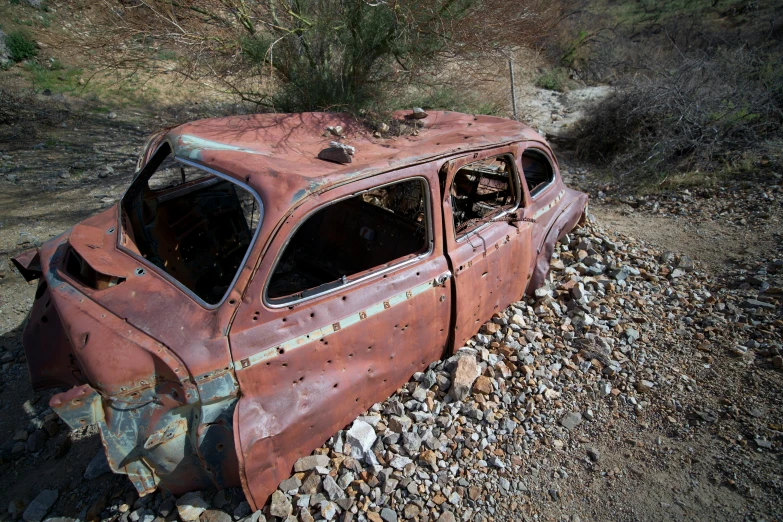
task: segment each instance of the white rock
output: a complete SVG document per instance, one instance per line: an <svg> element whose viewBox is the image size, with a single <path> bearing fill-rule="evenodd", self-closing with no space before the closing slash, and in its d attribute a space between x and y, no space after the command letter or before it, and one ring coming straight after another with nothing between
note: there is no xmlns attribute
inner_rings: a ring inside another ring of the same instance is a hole
<svg viewBox="0 0 783 522"><path fill-rule="evenodd" d="M404 456L397 455L390 461L389 465L393 468L397 470L401 470L413 461L409 458Z"/></svg>
<svg viewBox="0 0 783 522"><path fill-rule="evenodd" d="M361 420L356 420L352 425L351 429L346 432L346 440L351 446L351 457L358 459L362 459L369 453L377 437L374 428L369 424Z"/></svg>
<svg viewBox="0 0 783 522"><path fill-rule="evenodd" d="M176 505L180 519L185 522L190 522L198 520L201 514L210 507L209 503L204 499L201 492L197 491L187 493L178 499Z"/></svg>

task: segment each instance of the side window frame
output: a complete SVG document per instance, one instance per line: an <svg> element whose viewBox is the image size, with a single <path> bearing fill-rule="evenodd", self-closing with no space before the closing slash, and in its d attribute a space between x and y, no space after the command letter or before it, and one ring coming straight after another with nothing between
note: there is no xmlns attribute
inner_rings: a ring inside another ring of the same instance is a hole
<svg viewBox="0 0 783 522"><path fill-rule="evenodd" d="M507 164L510 164L511 168L510 176L516 198L514 206L495 215L492 219L497 219L513 213L524 207L525 205L524 191L522 185L522 181L516 165L516 159L513 152L510 151L488 156L480 160L476 160L476 162L489 159L506 157ZM456 225L452 210L451 228L455 243L461 243L467 240L470 235L475 234L492 224L494 221L490 220L475 227L458 234L456 229ZM451 198L451 187L456 179L456 175L461 169L469 166L475 162L468 162L456 169L451 177L451 185L445 188L443 191L444 198Z"/></svg>
<svg viewBox="0 0 783 522"><path fill-rule="evenodd" d="M276 253L274 260L264 282L262 294L262 302L267 308L276 309L291 307L330 295L338 291L351 288L360 283L383 275L429 257L433 255L435 242L432 200L432 191L428 179L421 175L412 175L363 189L334 199L310 209L296 224L288 233L286 238ZM356 278L354 274L343 284L328 288L319 293L297 298L269 298L269 286L283 256L296 234L304 224L316 214L326 208L343 201L359 196L377 189L410 181L420 181L424 189L425 216L426 222L425 233L425 243L428 249L410 258L395 262L380 270L369 269Z"/></svg>
<svg viewBox="0 0 783 522"><path fill-rule="evenodd" d="M548 152L541 148L536 146L531 146L524 149L520 155L520 164L522 167L522 177L531 199L534 200L556 183L557 176L557 171L555 168L554 163ZM551 172L551 178L548 182L537 187L533 190L531 190L526 178L522 164L525 153L529 152L531 151L543 159L548 165Z"/></svg>

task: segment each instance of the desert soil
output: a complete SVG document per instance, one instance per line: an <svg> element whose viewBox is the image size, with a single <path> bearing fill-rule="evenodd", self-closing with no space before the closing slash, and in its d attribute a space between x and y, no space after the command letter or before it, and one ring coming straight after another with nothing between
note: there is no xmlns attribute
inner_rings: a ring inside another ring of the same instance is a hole
<svg viewBox="0 0 783 522"><path fill-rule="evenodd" d="M551 281L536 299L525 300L494 318L456 359L433 365L428 375L418 375L388 401L371 409L365 420L375 429L374 457L344 448L348 432L340 434L317 452L328 456L332 480L300 473L262 514L248 514L241 491L204 492L207 508L200 520L252 520L291 512L296 519L387 520L783 520L783 370L781 366L783 243L780 236L783 196L780 179L737 181L726 187L630 198L594 181L589 170L563 157L566 182L590 192L593 222L560 245ZM31 390L21 344L23 326L35 292L8 263L10 257L62 233L82 219L116 202L130 181L137 153L150 132L171 122L196 118L202 112L192 109L163 112L126 110L104 115L73 108L58 123L0 147L0 467L0 520L19 519L44 490L57 491L56 503L44 511L46 517L131 522L188 518L162 493L139 500L125 477L106 474L88 480L83 475L101 445L94 430L69 433L47 406L51 393ZM555 134L581 110L582 101L597 96L594 91L564 96L535 89L525 110L544 132ZM476 364L482 376L456 404L448 393L455 364ZM412 427L394 431L392 417L416 419ZM366 463L378 458L382 472ZM303 492L307 478L314 491Z"/></svg>

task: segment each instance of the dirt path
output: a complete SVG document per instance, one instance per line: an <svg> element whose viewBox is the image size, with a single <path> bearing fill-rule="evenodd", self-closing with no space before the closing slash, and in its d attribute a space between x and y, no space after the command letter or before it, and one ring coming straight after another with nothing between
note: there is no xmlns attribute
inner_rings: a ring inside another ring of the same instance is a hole
<svg viewBox="0 0 783 522"><path fill-rule="evenodd" d="M779 217L773 217L755 230L751 230L745 225L739 225L724 217L704 217L682 216L669 214L655 215L645 212L635 212L630 206L623 204L606 204L599 203L591 205L591 211L601 222L629 236L637 238L663 249L687 254L715 273L720 273L735 265L736 260L747 260L779 251L780 245L779 232L783 226Z"/></svg>

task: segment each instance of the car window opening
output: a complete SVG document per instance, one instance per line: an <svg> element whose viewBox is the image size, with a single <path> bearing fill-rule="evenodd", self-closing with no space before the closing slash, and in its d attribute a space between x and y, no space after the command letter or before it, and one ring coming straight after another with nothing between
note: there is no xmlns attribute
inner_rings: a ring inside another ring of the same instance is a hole
<svg viewBox="0 0 783 522"><path fill-rule="evenodd" d="M140 255L162 270L208 304L213 305L222 301L234 279L247 252L260 220L260 205L252 193L237 184L180 161L170 153L168 146L164 145L141 174L133 182L122 202L126 238L132 243L128 247L137 250Z"/></svg>
<svg viewBox="0 0 783 522"><path fill-rule="evenodd" d="M450 189L451 201L455 231L457 235L461 235L481 225L504 211L515 207L517 203L514 187L512 161L508 156L499 156L485 159L464 166L456 173Z"/></svg>
<svg viewBox="0 0 783 522"><path fill-rule="evenodd" d="M428 250L429 219L425 198L427 193L423 180L415 179L376 188L325 207L312 214L297 230L279 259L271 278L267 291L267 299L289 301L316 295L345 284L351 276L390 265L404 257L418 254Z"/></svg>
<svg viewBox="0 0 783 522"><path fill-rule="evenodd" d="M548 185L554 178L554 171L547 157L541 152L532 149L528 149L522 155L521 162L526 183L531 196L535 195Z"/></svg>

